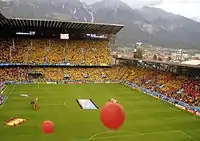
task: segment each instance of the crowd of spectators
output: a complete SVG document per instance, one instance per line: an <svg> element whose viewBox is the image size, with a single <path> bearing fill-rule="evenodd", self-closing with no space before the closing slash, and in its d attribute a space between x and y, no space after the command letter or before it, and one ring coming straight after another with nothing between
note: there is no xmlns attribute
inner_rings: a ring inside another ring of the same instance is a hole
<svg viewBox="0 0 200 141"><path fill-rule="evenodd" d="M49 81L76 80L74 81L83 80L93 81L114 80L121 80L131 82L140 86L165 95L181 101L185 102L193 106L200 106L200 91L199 80L193 77L176 75L160 71L150 69L146 68L129 66L115 66L113 67L8 67L0 68L0 82L16 80L17 81L22 81L26 80L31 81ZM111 64L111 60L109 46L109 42L106 40L97 41L99 40L87 40L89 41L81 40L59 40L39 39L41 40L33 39L5 39L0 41L0 63L26 63L30 64L34 63L43 64L57 64L66 62L71 64L106 65Z"/></svg>
<svg viewBox="0 0 200 141"><path fill-rule="evenodd" d="M183 76L175 75L168 73L160 71L152 70L147 68L131 67L130 66L127 70L127 67L123 67L123 69L121 68L118 69L119 73L117 74L122 76L118 76L118 78L122 78L122 80L127 80L125 81L131 82L140 86L151 90L157 92L161 93L169 97L188 103L189 105L196 106L200 106L200 85L199 81L195 78L187 76ZM121 72L119 71L122 70Z"/></svg>
<svg viewBox="0 0 200 141"><path fill-rule="evenodd" d="M86 67L14 67L10 68L0 68L0 78L1 82L8 81L16 80L17 81L31 80L44 81L51 81L70 80L85 80L94 81L99 80L114 80L113 73L115 73L115 68L110 68Z"/></svg>
<svg viewBox="0 0 200 141"><path fill-rule="evenodd" d="M98 65L102 65L104 64L109 65L111 64L111 60L108 41L106 40L100 40L102 41L94 40L67 40L51 39L53 40L45 39L26 39L22 38L24 39L9 39L0 41L0 63L26 63L30 64L34 63L39 64L58 64L62 63L79 64Z"/></svg>
<svg viewBox="0 0 200 141"><path fill-rule="evenodd" d="M9 41L5 40L0 40L0 62L5 63L10 62L10 55L9 57L10 45L11 45Z"/></svg>
<svg viewBox="0 0 200 141"><path fill-rule="evenodd" d="M20 81L26 80L49 81L73 80L80 81L86 80L91 81L115 80L124 80L138 85L142 87L147 88L153 91L161 93L165 95L173 98L187 103L194 106L200 106L200 88L199 81L193 77L173 75L168 73L149 69L147 68L142 68L130 66L115 66L113 67L42 67L18 67L4 68L0 68L0 82L15 80Z"/></svg>

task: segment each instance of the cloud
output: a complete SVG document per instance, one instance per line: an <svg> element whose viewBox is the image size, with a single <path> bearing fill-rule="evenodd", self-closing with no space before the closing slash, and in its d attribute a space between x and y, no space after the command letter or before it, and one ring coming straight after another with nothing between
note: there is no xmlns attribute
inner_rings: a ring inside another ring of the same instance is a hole
<svg viewBox="0 0 200 141"><path fill-rule="evenodd" d="M88 4L92 4L96 2L100 1L102 0L80 0L87 3Z"/></svg>
<svg viewBox="0 0 200 141"><path fill-rule="evenodd" d="M155 5L155 7L160 8L166 11L171 12L175 14L178 14L186 17L191 18L195 17L200 16L200 1L198 0L162 0L162 3L157 5Z"/></svg>
<svg viewBox="0 0 200 141"><path fill-rule="evenodd" d="M133 8L140 8L144 6L148 6L160 8L166 11L171 12L175 14L181 15L189 18L198 17L200 17L200 0L137 0L121 0L128 4ZM102 1L100 0L81 0L91 4L92 3L99 1Z"/></svg>
<svg viewBox="0 0 200 141"><path fill-rule="evenodd" d="M131 7L135 8L139 8L145 6L151 6L158 5L162 3L162 0L141 0L137 1L133 0L122 0L125 2L131 6Z"/></svg>
<svg viewBox="0 0 200 141"><path fill-rule="evenodd" d="M200 17L200 0L138 0L140 1L132 0L122 0L125 2L131 6L131 7L135 8L139 8L144 6L148 6L160 8L168 12L172 12L172 13L184 16L189 18Z"/></svg>
<svg viewBox="0 0 200 141"><path fill-rule="evenodd" d="M138 0L140 1L132 0L120 0L123 1L128 4L132 7L136 8L138 6L155 5L159 4L163 1L161 0ZM80 0L90 4L91 4L102 0Z"/></svg>

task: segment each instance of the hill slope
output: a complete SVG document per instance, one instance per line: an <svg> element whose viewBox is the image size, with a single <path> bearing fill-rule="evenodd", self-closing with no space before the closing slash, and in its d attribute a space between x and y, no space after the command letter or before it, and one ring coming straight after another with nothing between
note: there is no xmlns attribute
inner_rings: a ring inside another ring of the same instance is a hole
<svg viewBox="0 0 200 141"><path fill-rule="evenodd" d="M79 0L39 0L32 0L28 1L24 0L14 0L10 1L0 1L0 7L1 11L5 16L12 17L16 17L38 19L51 19L64 20L79 21L96 22L117 23L124 24L125 26L124 30L119 33L117 37L117 44L129 45L133 44L138 40L152 44L175 48L200 48L200 23L194 21L181 16L166 12L160 9L155 8L145 7L139 10L133 9L125 3L119 0L104 0L95 3L91 5L88 5Z"/></svg>

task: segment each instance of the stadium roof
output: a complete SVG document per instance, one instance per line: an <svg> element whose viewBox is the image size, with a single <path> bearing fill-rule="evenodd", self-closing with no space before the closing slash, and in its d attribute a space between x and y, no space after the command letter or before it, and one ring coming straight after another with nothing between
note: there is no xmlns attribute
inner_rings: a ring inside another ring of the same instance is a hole
<svg viewBox="0 0 200 141"><path fill-rule="evenodd" d="M5 19L5 18L0 12L0 20Z"/></svg>
<svg viewBox="0 0 200 141"><path fill-rule="evenodd" d="M180 64L192 65L196 65L194 66L200 65L200 60L191 60L183 62Z"/></svg>
<svg viewBox="0 0 200 141"><path fill-rule="evenodd" d="M34 19L10 18L5 18L1 13L0 16L0 27L4 27L19 28L23 28L21 27L28 28L51 28L63 30L67 31L68 30L78 30L81 32L88 32L106 34L117 34L124 26L125 25L113 24L96 23L82 22L63 21L53 20Z"/></svg>

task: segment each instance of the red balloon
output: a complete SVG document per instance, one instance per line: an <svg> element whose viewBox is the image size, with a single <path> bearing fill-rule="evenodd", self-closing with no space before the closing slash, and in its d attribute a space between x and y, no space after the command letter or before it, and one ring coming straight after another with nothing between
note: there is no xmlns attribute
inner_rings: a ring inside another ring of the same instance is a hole
<svg viewBox="0 0 200 141"><path fill-rule="evenodd" d="M42 130L47 134L51 134L54 130L54 123L53 125L52 121L47 121L49 120L45 121L42 123Z"/></svg>
<svg viewBox="0 0 200 141"><path fill-rule="evenodd" d="M115 129L115 130L121 127L124 122L125 118L125 113L123 109L118 103L108 102L108 104L107 102L101 110L100 117L100 118L102 122L106 127L111 129Z"/></svg>

